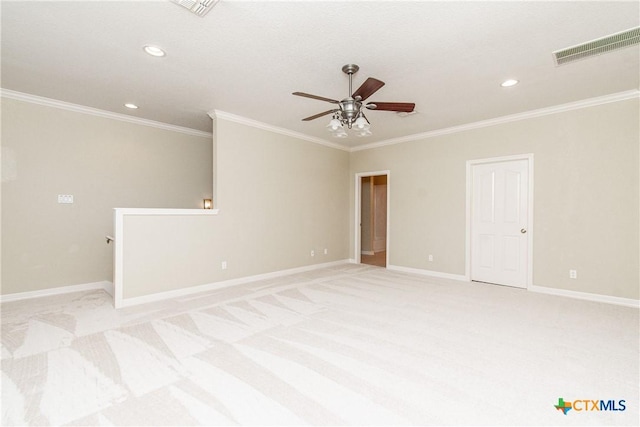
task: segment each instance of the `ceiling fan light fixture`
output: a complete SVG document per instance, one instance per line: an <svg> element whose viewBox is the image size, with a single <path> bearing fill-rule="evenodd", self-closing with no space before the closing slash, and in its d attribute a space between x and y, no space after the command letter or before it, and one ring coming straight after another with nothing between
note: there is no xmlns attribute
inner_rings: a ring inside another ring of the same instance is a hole
<svg viewBox="0 0 640 427"><path fill-rule="evenodd" d="M346 132L343 125L343 121L340 116L339 112L335 112L332 118L327 126L327 130L332 133L332 136L340 138L343 138L347 136Z"/></svg>
<svg viewBox="0 0 640 427"><path fill-rule="evenodd" d="M364 130L368 131L370 127L369 123L367 121L361 113L356 120L354 124L358 130Z"/></svg>
<svg viewBox="0 0 640 427"><path fill-rule="evenodd" d="M336 115L330 121L327 127L330 132L336 132L343 127L341 122Z"/></svg>
<svg viewBox="0 0 640 427"><path fill-rule="evenodd" d="M359 67L354 64L346 64L341 70L349 76L349 93L347 97L341 100L337 100L323 97L302 92L292 92L293 95L316 99L338 105L336 109L329 110L301 119L304 121L309 121L333 113L333 117L326 126L327 130L335 137L344 138L348 136L346 129L352 130L356 133L358 137L364 137L372 135L368 119L364 116L363 108L385 111L406 112L414 111L415 103L403 103L393 102L371 103L363 104L363 102L382 87L385 83L379 80L369 77L354 93L352 86L352 82L353 74L358 71Z"/></svg>
<svg viewBox="0 0 640 427"><path fill-rule="evenodd" d="M340 138L344 138L348 136L345 128L353 129L359 137L368 136L372 134L370 130L370 124L360 109L361 105L358 105L356 109L351 109L347 111L342 109L334 113L333 117L326 126L327 130L332 133L332 136Z"/></svg>

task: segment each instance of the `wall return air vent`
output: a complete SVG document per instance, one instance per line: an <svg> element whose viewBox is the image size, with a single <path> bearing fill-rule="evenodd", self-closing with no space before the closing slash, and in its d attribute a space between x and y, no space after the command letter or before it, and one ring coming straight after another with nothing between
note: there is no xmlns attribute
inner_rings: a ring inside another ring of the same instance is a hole
<svg viewBox="0 0 640 427"><path fill-rule="evenodd" d="M640 44L640 27L636 27L628 30L617 33L581 44L564 49L559 50L552 52L557 65L562 65L571 62L589 57L598 55L629 46Z"/></svg>
<svg viewBox="0 0 640 427"><path fill-rule="evenodd" d="M184 7L193 13L201 17L207 14L220 0L171 0L172 2Z"/></svg>

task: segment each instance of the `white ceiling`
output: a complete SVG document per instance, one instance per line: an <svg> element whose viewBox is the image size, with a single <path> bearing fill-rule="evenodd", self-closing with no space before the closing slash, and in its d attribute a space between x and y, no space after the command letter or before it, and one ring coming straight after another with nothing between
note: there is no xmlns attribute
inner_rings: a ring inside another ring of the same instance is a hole
<svg viewBox="0 0 640 427"><path fill-rule="evenodd" d="M640 88L640 53L637 45L556 68L551 52L640 25L640 1L514 1L510 2L404 1L241 1L223 0L202 18L168 1L74 1L64 2L2 1L2 88L205 131L211 131L210 111L218 110L351 147ZM361 69L354 77L354 90L369 76L387 83L368 101L415 102L418 114L402 118L392 112L372 111L368 113L373 135L367 138L332 139L325 128L330 115L307 123L300 119L333 108L329 103L290 95L294 90L342 100L348 93L348 78L340 69L346 63L357 63ZM167 50L164 58L151 57L141 50L144 44L155 44ZM500 83L510 77L522 82L513 88L501 88ZM134 112L123 107L125 101L140 105Z"/></svg>

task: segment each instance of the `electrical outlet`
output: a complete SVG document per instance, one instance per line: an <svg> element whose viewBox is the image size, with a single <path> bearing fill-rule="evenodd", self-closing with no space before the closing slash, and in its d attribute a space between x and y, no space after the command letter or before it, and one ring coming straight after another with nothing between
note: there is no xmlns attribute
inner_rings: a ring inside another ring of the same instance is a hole
<svg viewBox="0 0 640 427"><path fill-rule="evenodd" d="M431 262L433 261L433 255L429 254L428 257L428 261Z"/></svg>
<svg viewBox="0 0 640 427"><path fill-rule="evenodd" d="M74 204L73 195L67 195L59 194L57 197L58 203L63 204Z"/></svg>
<svg viewBox="0 0 640 427"><path fill-rule="evenodd" d="M227 263L226 261L222 261L221 264L221 268L222 270L226 270L227 268Z"/></svg>
<svg viewBox="0 0 640 427"><path fill-rule="evenodd" d="M311 257L314 257L315 256L315 252L316 251L312 250L310 252Z"/></svg>
<svg viewBox="0 0 640 427"><path fill-rule="evenodd" d="M327 255L328 254L328 250L326 247L324 250L324 255Z"/></svg>
<svg viewBox="0 0 640 427"><path fill-rule="evenodd" d="M569 270L569 278L572 279L577 279L577 270Z"/></svg>

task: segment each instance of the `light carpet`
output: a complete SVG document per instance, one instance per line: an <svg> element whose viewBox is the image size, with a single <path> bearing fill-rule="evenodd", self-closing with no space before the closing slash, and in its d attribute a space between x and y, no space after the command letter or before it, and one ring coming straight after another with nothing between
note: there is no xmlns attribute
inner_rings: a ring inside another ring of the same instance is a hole
<svg viewBox="0 0 640 427"><path fill-rule="evenodd" d="M638 309L540 294L507 287L430 278L389 271L376 267L348 264L115 311L110 296L99 290L2 304L2 425L520 425L639 425L639 322ZM625 411L557 410L559 397L565 400L625 400Z"/></svg>

